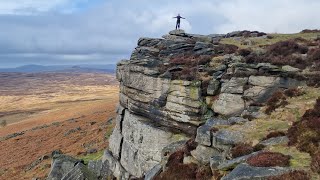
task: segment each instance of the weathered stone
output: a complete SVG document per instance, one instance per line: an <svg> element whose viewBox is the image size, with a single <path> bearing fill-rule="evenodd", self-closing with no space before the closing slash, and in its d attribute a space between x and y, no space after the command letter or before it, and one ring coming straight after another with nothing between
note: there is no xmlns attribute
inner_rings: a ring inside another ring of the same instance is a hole
<svg viewBox="0 0 320 180"><path fill-rule="evenodd" d="M120 131L116 128L114 128L113 132L110 137L109 140L109 147L110 151L114 154L112 155L119 160L120 159L121 151L121 144L123 140L123 137Z"/></svg>
<svg viewBox="0 0 320 180"><path fill-rule="evenodd" d="M229 170L234 168L239 164L244 162L251 157L259 153L260 152L254 152L254 153L247 155L243 156L233 159L225 161L224 162L219 164L217 168L220 170L225 170L223 171Z"/></svg>
<svg viewBox="0 0 320 180"><path fill-rule="evenodd" d="M173 30L169 32L170 35L183 36L187 35L186 34L184 30L179 29L177 30Z"/></svg>
<svg viewBox="0 0 320 180"><path fill-rule="evenodd" d="M226 130L222 129L223 130L219 130L216 134L212 135L214 136L215 143L219 144L228 145L234 145L240 143L244 141L244 135L241 133L237 131Z"/></svg>
<svg viewBox="0 0 320 180"><path fill-rule="evenodd" d="M119 104L118 104L116 112L118 115L123 115L124 113L125 108Z"/></svg>
<svg viewBox="0 0 320 180"><path fill-rule="evenodd" d="M213 148L200 145L198 145L196 149L192 151L191 150L191 155L196 159L203 164L209 164L210 160L210 158L216 155L219 155L220 152L217 150Z"/></svg>
<svg viewBox="0 0 320 180"><path fill-rule="evenodd" d="M248 77L252 75L256 75L258 72L258 70L252 68L240 67L236 67L234 70L234 76L241 77Z"/></svg>
<svg viewBox="0 0 320 180"><path fill-rule="evenodd" d="M105 150L102 159L103 166L108 167L107 169L109 169L112 173L114 177L120 180L124 180L129 179L129 174L122 166L118 160L113 157L111 152L107 150Z"/></svg>
<svg viewBox="0 0 320 180"><path fill-rule="evenodd" d="M103 165L102 160L92 161L91 159L88 163L88 169L95 174L98 178L101 177L101 173L103 169Z"/></svg>
<svg viewBox="0 0 320 180"><path fill-rule="evenodd" d="M66 174L61 180L98 180L98 177L92 172L83 164L82 163L78 163L75 167Z"/></svg>
<svg viewBox="0 0 320 180"><path fill-rule="evenodd" d="M260 111L260 107L256 106L248 106L246 110L245 109L241 115L243 117L247 117L251 119L254 119L262 117L262 113Z"/></svg>
<svg viewBox="0 0 320 180"><path fill-rule="evenodd" d="M49 173L47 180L59 180L63 178L67 173L73 169L75 164L78 162L80 162L80 160L74 158L66 155L60 154L55 154L53 157L51 168L51 170Z"/></svg>
<svg viewBox="0 0 320 180"><path fill-rule="evenodd" d="M213 95L213 96L217 94L218 94L220 87L220 82L217 80L212 80L208 82L210 83L209 84L207 90L207 94L209 95Z"/></svg>
<svg viewBox="0 0 320 180"><path fill-rule="evenodd" d="M256 66L256 68L272 69L277 69L280 67L270 64L272 63L258 63Z"/></svg>
<svg viewBox="0 0 320 180"><path fill-rule="evenodd" d="M244 109L245 107L245 105L244 100L243 100L241 95L238 95L232 94L223 93L219 95L219 97L214 103L212 107L213 111L222 115L230 116L235 115L240 115Z"/></svg>
<svg viewBox="0 0 320 180"><path fill-rule="evenodd" d="M201 164L192 156L185 156L183 159L183 164L192 164L190 163L197 164Z"/></svg>
<svg viewBox="0 0 320 180"><path fill-rule="evenodd" d="M295 68L291 66L287 65L286 66L282 66L282 70L284 71L291 72L298 72L301 70L299 68Z"/></svg>
<svg viewBox="0 0 320 180"><path fill-rule="evenodd" d="M161 37L167 40L171 40L177 42L184 42L191 39L189 38L191 37L187 37L172 35L164 35Z"/></svg>
<svg viewBox="0 0 320 180"><path fill-rule="evenodd" d="M222 180L256 180L267 179L268 177L277 176L285 173L290 171L291 170L287 168L277 167L253 167L246 164L240 164L232 171L228 175L223 177Z"/></svg>
<svg viewBox="0 0 320 180"><path fill-rule="evenodd" d="M144 180L152 180L158 175L162 172L162 166L159 164L156 165L150 170L145 174L145 176Z"/></svg>
<svg viewBox="0 0 320 180"><path fill-rule="evenodd" d="M138 41L138 46L142 46L151 47L156 45L161 41L163 40L161 39L150 38L142 37L144 38L140 38Z"/></svg>
<svg viewBox="0 0 320 180"><path fill-rule="evenodd" d="M211 43L197 42L196 43L193 50L196 51L198 51L204 49L212 48L213 46Z"/></svg>
<svg viewBox="0 0 320 180"><path fill-rule="evenodd" d="M278 88L269 88L257 86L254 86L244 91L243 97L248 101L250 101L258 103L262 103L266 102L277 89Z"/></svg>
<svg viewBox="0 0 320 180"><path fill-rule="evenodd" d="M210 158L210 167L212 170L216 170L220 164L224 162L225 160L225 158L223 156L219 155L218 156L214 156Z"/></svg>
<svg viewBox="0 0 320 180"><path fill-rule="evenodd" d="M200 144L203 145L207 146L211 146L212 144L212 134L210 130L211 130L211 127L205 124L206 125L201 126L197 129L197 133L195 141Z"/></svg>
<svg viewBox="0 0 320 180"><path fill-rule="evenodd" d="M249 79L249 84L256 86L264 87L268 87L278 85L280 83L280 79L279 77L267 76L250 76Z"/></svg>
<svg viewBox="0 0 320 180"><path fill-rule="evenodd" d="M197 133L195 141L200 144L207 146L212 146L212 134L211 129L216 126L225 125L230 125L230 122L222 119L216 119L212 118L207 121L206 122L205 124L201 126L197 129Z"/></svg>
<svg viewBox="0 0 320 180"><path fill-rule="evenodd" d="M248 81L248 78L238 78L234 77L232 78L228 81L227 82L222 84L221 92L223 93L238 94L242 94L244 91L244 85L246 85Z"/></svg>
<svg viewBox="0 0 320 180"><path fill-rule="evenodd" d="M148 171L157 164L161 161L162 149L168 145L176 141L180 141L183 136L178 139L172 133L153 127L151 124L143 123L146 122L146 118L140 116L134 115L126 111L125 116L123 122L123 141L121 153L121 159L120 161L123 167L131 174L137 177L142 177L143 174Z"/></svg>
<svg viewBox="0 0 320 180"><path fill-rule="evenodd" d="M288 137L286 136L280 136L282 137L278 137L270 138L259 143L260 144L266 146L271 146L275 145L284 144L284 145L288 143L289 141Z"/></svg>
<svg viewBox="0 0 320 180"><path fill-rule="evenodd" d="M248 119L245 119L241 117L230 117L228 120L229 123L232 124L242 124L248 122Z"/></svg>
<svg viewBox="0 0 320 180"><path fill-rule="evenodd" d="M172 143L168 145L163 148L161 154L162 154L161 157L161 162L167 162L167 161L171 154L175 152L184 148L187 141L185 140L181 141L179 141Z"/></svg>

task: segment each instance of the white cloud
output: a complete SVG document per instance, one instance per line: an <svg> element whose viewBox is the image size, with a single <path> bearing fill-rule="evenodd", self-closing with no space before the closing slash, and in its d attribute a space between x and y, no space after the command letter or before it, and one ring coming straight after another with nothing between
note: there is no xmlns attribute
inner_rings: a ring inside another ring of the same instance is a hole
<svg viewBox="0 0 320 180"><path fill-rule="evenodd" d="M13 14L20 13L28 11L45 12L50 10L58 6L60 6L66 3L68 3L69 0L1 0L0 3L0 13L3 14Z"/></svg>

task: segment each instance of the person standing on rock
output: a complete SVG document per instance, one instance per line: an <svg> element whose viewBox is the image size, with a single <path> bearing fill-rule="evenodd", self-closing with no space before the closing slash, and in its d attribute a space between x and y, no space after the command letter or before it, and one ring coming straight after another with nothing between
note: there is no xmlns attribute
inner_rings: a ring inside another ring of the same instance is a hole
<svg viewBox="0 0 320 180"><path fill-rule="evenodd" d="M186 19L182 17L181 17L179 13L178 16L172 18L176 18L177 19L176 26L176 30L179 29L180 29L180 23L181 19Z"/></svg>

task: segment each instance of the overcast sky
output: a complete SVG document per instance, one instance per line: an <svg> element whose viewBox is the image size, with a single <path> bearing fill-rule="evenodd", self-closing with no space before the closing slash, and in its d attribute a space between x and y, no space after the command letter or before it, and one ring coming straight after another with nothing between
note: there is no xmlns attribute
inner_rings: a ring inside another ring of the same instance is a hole
<svg viewBox="0 0 320 180"><path fill-rule="evenodd" d="M0 67L10 67L28 64L105 64L114 63L120 59L129 57L139 37L143 36L154 37L160 37L175 27L175 21L172 17L179 13L187 19L182 22L182 28L191 33L208 34L225 33L237 30L256 30L275 33L291 33L298 32L304 29L315 29L320 27L320 0L188 0L80 0L0 0Z"/></svg>

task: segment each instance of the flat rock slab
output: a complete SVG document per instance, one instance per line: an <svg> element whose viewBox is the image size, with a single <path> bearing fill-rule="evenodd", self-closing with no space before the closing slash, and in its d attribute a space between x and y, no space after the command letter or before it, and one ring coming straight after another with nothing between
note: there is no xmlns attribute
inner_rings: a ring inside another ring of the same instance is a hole
<svg viewBox="0 0 320 180"><path fill-rule="evenodd" d="M280 175L290 171L290 169L289 168L275 167L254 167L250 166L247 164L240 164L230 173L226 176L221 179L224 180L259 180L266 179L266 178Z"/></svg>
<svg viewBox="0 0 320 180"><path fill-rule="evenodd" d="M82 163L78 163L75 167L64 176L61 180L98 180L98 177L92 172L83 164Z"/></svg>
<svg viewBox="0 0 320 180"><path fill-rule="evenodd" d="M259 143L260 144L264 145L265 146L270 146L282 144L286 144L290 141L289 140L287 136L282 136L280 137L276 137L265 140Z"/></svg>
<svg viewBox="0 0 320 180"><path fill-rule="evenodd" d="M151 170L146 173L145 176L144 180L152 180L158 175L162 172L162 167L159 163L158 165L154 166Z"/></svg>
<svg viewBox="0 0 320 180"><path fill-rule="evenodd" d="M217 168L220 170L228 170L233 168L238 165L238 164L243 163L248 159L253 156L259 153L260 152L254 152L254 153L247 155L232 159L224 162L220 164ZM212 160L214 160L213 158Z"/></svg>

